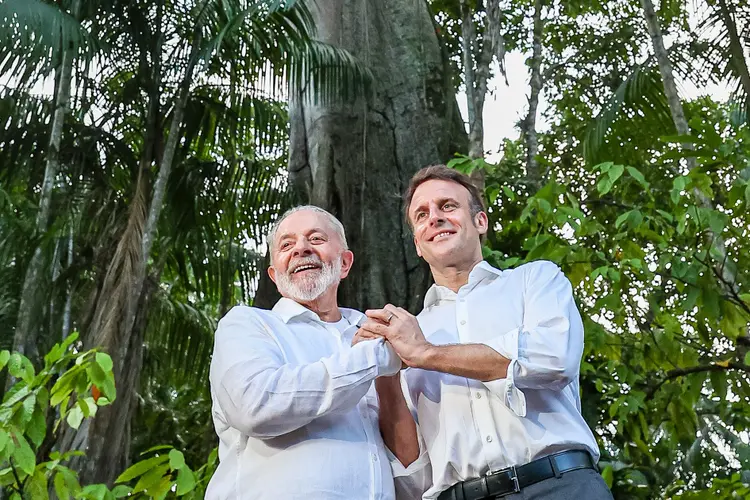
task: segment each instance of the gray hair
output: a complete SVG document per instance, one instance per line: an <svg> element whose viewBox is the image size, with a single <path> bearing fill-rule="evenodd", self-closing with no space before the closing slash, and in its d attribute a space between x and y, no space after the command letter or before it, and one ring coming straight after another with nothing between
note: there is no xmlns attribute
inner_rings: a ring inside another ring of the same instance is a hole
<svg viewBox="0 0 750 500"><path fill-rule="evenodd" d="M322 214L326 217L342 243L344 250L348 250L348 246L343 225L338 219L329 212L317 206L311 205L301 205L288 210L279 217L271 226L268 235L268 239L269 249L273 252L273 248L275 237L279 227L284 220L296 212L308 210Z"/></svg>

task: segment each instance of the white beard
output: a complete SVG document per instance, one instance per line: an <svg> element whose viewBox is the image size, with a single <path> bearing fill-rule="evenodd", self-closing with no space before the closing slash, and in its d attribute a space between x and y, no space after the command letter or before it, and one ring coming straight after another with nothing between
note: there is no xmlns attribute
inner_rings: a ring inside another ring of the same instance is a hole
<svg viewBox="0 0 750 500"><path fill-rule="evenodd" d="M305 259L301 264L322 264L322 269L310 276L303 277L296 282L292 280L291 275L284 273L277 274L277 288L280 293L298 302L308 302L313 301L320 297L328 288L340 282L342 266L342 261L341 256L338 256L333 263L324 263L316 258Z"/></svg>

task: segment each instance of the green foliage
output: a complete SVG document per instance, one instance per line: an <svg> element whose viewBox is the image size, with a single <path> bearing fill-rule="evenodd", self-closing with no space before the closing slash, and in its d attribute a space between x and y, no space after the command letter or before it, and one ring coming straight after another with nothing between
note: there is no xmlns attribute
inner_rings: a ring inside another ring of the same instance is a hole
<svg viewBox="0 0 750 500"><path fill-rule="evenodd" d="M101 483L83 486L79 483L78 474L64 464L73 456L83 454L76 451L52 451L47 454L43 451L63 424L77 429L85 419L94 418L99 407L111 404L116 396L112 360L107 354L91 350L81 352L77 333L73 333L61 343L55 345L44 358L44 366L37 372L25 356L5 350L0 352L0 369L7 369L8 374L17 380L6 392L0 408L0 486L12 493L11 498L47 499L50 486L60 500L75 499L107 500L117 498L164 498L171 493L177 497L201 498L216 464L216 453L212 453L208 462L195 472L186 463L182 452L169 446L159 446L148 451L154 456L135 463L118 478L116 487L111 490Z"/></svg>
<svg viewBox="0 0 750 500"><path fill-rule="evenodd" d="M750 128L730 122L730 109L704 100L691 107L694 136L663 139L663 150L647 162L625 165L610 160L589 168L557 169L553 178L535 192L522 182L525 174L508 143L505 158L497 166L461 158L452 163L460 169L484 168L487 175L486 195L490 203L490 227L500 228L489 235L484 255L494 265L504 268L539 259L549 259L559 264L572 283L584 318L586 342L581 378L584 415L601 442L603 476L619 498L704 498L708 492L718 498L740 498L747 491L750 474L750 446L742 436L750 426L750 343L748 330L750 311L747 295L750 288L750 205L745 195L750 154ZM698 158L696 169L674 176L672 167L688 154ZM696 150L686 153L672 144L689 140ZM700 204L699 195L715 200L713 209ZM716 235L723 236L723 249L718 246Z"/></svg>

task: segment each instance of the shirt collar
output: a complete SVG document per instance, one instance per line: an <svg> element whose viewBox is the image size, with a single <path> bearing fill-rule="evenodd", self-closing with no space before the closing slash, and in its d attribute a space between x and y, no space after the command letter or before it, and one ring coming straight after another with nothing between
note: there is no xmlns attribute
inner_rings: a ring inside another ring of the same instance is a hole
<svg viewBox="0 0 750 500"><path fill-rule="evenodd" d="M468 283L464 285L469 291L486 278L496 277L501 275L502 271L492 266L483 260L474 266L469 275ZM446 287L435 284L433 284L428 291L425 297L424 304L424 308L428 308L443 300L455 301L456 293Z"/></svg>
<svg viewBox="0 0 750 500"><path fill-rule="evenodd" d="M296 318L303 320L310 320L319 322L323 322L317 314L294 300L284 297L282 297L275 305L272 310L275 313L287 324L292 320ZM339 307L339 309L343 317L352 325L359 325L364 320L364 314L359 311L352 309Z"/></svg>

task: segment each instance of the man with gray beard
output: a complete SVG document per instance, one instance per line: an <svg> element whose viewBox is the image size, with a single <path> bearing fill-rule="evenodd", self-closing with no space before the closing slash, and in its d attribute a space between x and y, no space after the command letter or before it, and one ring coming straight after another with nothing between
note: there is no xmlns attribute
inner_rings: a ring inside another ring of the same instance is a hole
<svg viewBox="0 0 750 500"><path fill-rule="evenodd" d="M329 213L317 207L305 206L289 210L272 228L268 236L271 262L268 272L282 297L272 310L241 306L234 307L218 324L210 373L213 421L219 438L219 465L209 485L206 499L309 500L393 500L396 496L389 462L398 458L387 455L379 429L377 397L372 382L378 377L397 374L403 363L384 339L361 341L351 345L364 314L337 306L337 292L340 280L348 275L353 262L341 223Z"/></svg>

